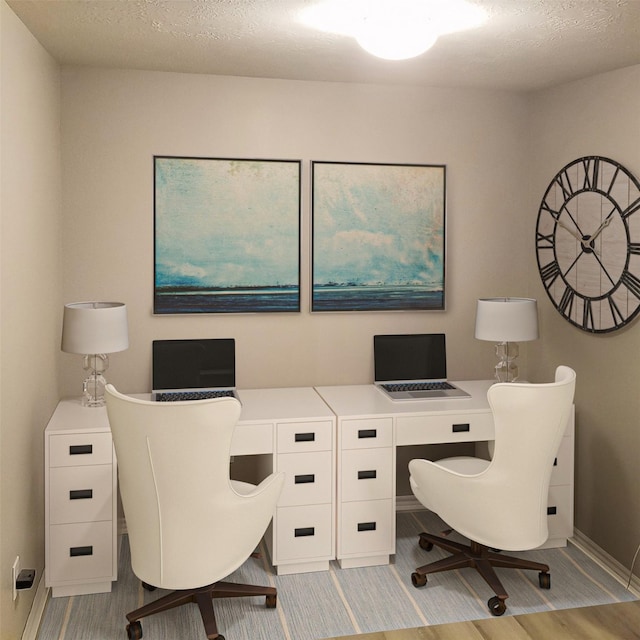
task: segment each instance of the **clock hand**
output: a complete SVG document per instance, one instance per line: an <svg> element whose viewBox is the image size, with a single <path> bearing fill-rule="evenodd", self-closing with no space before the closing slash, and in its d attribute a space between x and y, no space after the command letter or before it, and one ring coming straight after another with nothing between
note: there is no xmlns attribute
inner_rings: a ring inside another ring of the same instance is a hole
<svg viewBox="0 0 640 640"><path fill-rule="evenodd" d="M578 241L583 242L583 240L582 236L578 234L575 230L570 228L569 226L562 222L560 218L556 219L556 223L558 224L578 240Z"/></svg>
<svg viewBox="0 0 640 640"><path fill-rule="evenodd" d="M595 253L599 255L599 252L590 244L594 236L581 236L576 230L572 229L558 218L556 222L580 242L583 250L588 249L587 253ZM609 222L607 222L595 233L599 233L603 228L609 224Z"/></svg>
<svg viewBox="0 0 640 640"><path fill-rule="evenodd" d="M604 228L608 226L612 220L612 216L615 210L612 210L605 219L595 232L589 237L589 242L593 241L600 234Z"/></svg>

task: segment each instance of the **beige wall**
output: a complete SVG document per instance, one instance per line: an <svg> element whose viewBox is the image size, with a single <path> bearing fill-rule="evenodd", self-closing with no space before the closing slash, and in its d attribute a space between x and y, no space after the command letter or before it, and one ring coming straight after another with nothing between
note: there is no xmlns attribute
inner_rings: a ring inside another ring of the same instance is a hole
<svg viewBox="0 0 640 640"><path fill-rule="evenodd" d="M487 378L493 365L492 345L473 339L475 301L478 296L535 295L540 302L542 340L523 346L523 373L532 380L547 379L556 363L565 362L578 370L577 526L626 566L640 538L637 468L639 447L638 406L633 356L638 350L636 324L613 336L589 336L567 325L550 306L537 277L533 240L537 207L545 186L558 169L576 156L595 153L613 157L639 176L640 67L635 67L531 96L494 92L315 83L66 68L62 74L2 1L2 132L0 261L0 387L1 497L0 582L2 589L0 633L2 640L20 637L33 595L21 594L16 605L10 599L9 569L15 555L41 571L43 559L42 432L59 396L78 394L82 373L79 357L58 353L62 302L94 298L125 300L130 310L131 349L113 356L109 379L126 392L149 390L151 339L172 337L231 336L237 338L239 385L246 387L366 382L372 378L371 336L380 331L446 331L449 342L451 378ZM152 316L153 254L153 154L303 160L303 312L296 314L170 317ZM309 313L309 164L311 160L447 164L447 311L434 313L314 314Z"/></svg>
<svg viewBox="0 0 640 640"><path fill-rule="evenodd" d="M41 578L44 561L43 458L43 430L58 400L59 342L62 274L61 261L60 78L58 65L44 51L3 1L1 5L1 125L0 336L0 523L0 638L10 640L20 637L36 590L21 592L14 603L11 594L11 567L16 556L20 556L22 567L37 569L37 579Z"/></svg>
<svg viewBox="0 0 640 640"><path fill-rule="evenodd" d="M610 334L592 335L579 330L563 320L550 303L536 273L529 274L533 292L540 299L541 349L531 352L532 370L537 377L549 375L553 361L562 361L577 370L576 404L577 408L575 526L628 568L640 540L640 379L640 326L637 320L626 328ZM531 186L532 192L531 212L537 208L549 182L560 169L574 159L588 155L602 155L618 162L640 178L640 66L634 66L536 94L532 100ZM533 227L529 244L533 248ZM640 566L636 565L635 573L640 576Z"/></svg>
<svg viewBox="0 0 640 640"><path fill-rule="evenodd" d="M456 379L488 377L493 365L493 345L473 340L475 305L477 296L526 295L527 261L522 258L530 249L525 211L527 162L522 143L527 131L527 109L524 97L505 93L285 81L144 72L67 69L63 71L64 265L64 300L98 298L123 300L129 306L131 349L111 357L110 380L127 392L144 391L150 387L150 347L153 338L228 336L237 338L238 386L249 387L369 382L372 378L372 336L378 332L445 331L449 340L449 375ZM303 163L303 306L302 313L157 317L152 316L153 260L153 154L217 157L302 159ZM309 313L309 173L311 160L447 164L447 308L445 312L314 314ZM62 393L76 394L81 376L79 358L63 355Z"/></svg>

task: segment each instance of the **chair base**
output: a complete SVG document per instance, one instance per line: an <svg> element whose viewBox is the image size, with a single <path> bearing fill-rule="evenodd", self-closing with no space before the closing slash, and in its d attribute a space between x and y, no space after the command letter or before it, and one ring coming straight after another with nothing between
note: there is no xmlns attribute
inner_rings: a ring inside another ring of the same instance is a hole
<svg viewBox="0 0 640 640"><path fill-rule="evenodd" d="M539 571L539 584L541 588L550 589L550 577L548 565L502 554L472 540L469 546L438 536L422 532L419 538L419 546L426 551L430 551L434 545L449 551L452 555L435 562L417 568L411 577L414 586L418 587L426 585L428 574L470 567L475 568L491 588L496 595L488 601L489 610L494 615L502 615L506 609L505 601L509 596L495 572L494 567L534 570Z"/></svg>
<svg viewBox="0 0 640 640"><path fill-rule="evenodd" d="M277 603L277 592L276 588L224 582L217 582L200 588L174 591L158 599L131 612L126 615L128 622L127 631L129 639L137 639L142 638L142 629L139 619L181 606L188 603L194 603L198 605L208 640L224 640L223 636L218 632L212 599L253 596L266 596L266 608L275 608Z"/></svg>

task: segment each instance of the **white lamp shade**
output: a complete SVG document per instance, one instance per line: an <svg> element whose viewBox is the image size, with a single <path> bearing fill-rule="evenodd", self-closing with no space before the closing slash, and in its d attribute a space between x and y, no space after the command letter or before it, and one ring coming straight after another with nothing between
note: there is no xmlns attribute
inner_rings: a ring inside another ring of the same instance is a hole
<svg viewBox="0 0 640 640"><path fill-rule="evenodd" d="M79 354L105 354L123 351L129 347L126 304L118 302L79 302L66 304L64 308L62 342L61 346L62 351Z"/></svg>
<svg viewBox="0 0 640 640"><path fill-rule="evenodd" d="M537 301L533 299L521 298L492 298L488 299L479 299L477 303L475 338L497 342L519 342L535 340L538 336Z"/></svg>

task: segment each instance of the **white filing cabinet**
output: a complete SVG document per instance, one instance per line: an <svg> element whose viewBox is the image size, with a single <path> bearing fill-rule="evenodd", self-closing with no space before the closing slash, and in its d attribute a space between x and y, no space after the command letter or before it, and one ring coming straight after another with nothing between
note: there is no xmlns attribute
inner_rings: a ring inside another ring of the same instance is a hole
<svg viewBox="0 0 640 640"><path fill-rule="evenodd" d="M112 583L117 577L117 500L116 495L117 467L105 408L84 408L78 400L61 400L45 431L45 585L52 588L53 597L105 592L110 591Z"/></svg>
<svg viewBox="0 0 640 640"><path fill-rule="evenodd" d="M393 446L393 422L390 417L354 419L343 420L340 424L338 479L338 511L337 556L342 568L361 566L361 558L366 558L365 564L387 564L389 555L395 553L395 511L394 500L395 474L395 458Z"/></svg>
<svg viewBox="0 0 640 640"><path fill-rule="evenodd" d="M275 470L285 472L285 484L278 503L273 523L273 538L268 540L271 544L272 561L279 574L295 573L328 569L328 561L334 558L334 507L333 420L320 421L276 423L276 441Z"/></svg>
<svg viewBox="0 0 640 640"><path fill-rule="evenodd" d="M272 562L279 575L324 570L329 570L329 563L335 556L335 416L313 388L242 389L238 393L243 406L242 413L233 438L232 455L261 453L255 450L255 433L257 429L274 433L270 468L285 473L285 483L270 528L265 538Z"/></svg>
<svg viewBox="0 0 640 640"><path fill-rule="evenodd" d="M548 548L566 546L568 538L573 536L574 522L574 464L575 442L575 411L572 410L564 436L559 447L558 453L555 459L550 482L548 504L548 520L549 538L540 548Z"/></svg>

